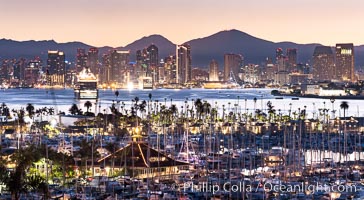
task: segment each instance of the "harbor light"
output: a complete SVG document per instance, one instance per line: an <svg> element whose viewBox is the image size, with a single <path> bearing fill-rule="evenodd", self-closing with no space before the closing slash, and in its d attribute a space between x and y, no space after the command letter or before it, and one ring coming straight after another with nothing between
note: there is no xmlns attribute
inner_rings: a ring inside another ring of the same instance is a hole
<svg viewBox="0 0 364 200"><path fill-rule="evenodd" d="M50 124L53 128L56 127L57 123L57 120L53 118L50 120Z"/></svg>
<svg viewBox="0 0 364 200"><path fill-rule="evenodd" d="M133 82L128 82L127 86L128 90L133 90L134 89L134 85Z"/></svg>

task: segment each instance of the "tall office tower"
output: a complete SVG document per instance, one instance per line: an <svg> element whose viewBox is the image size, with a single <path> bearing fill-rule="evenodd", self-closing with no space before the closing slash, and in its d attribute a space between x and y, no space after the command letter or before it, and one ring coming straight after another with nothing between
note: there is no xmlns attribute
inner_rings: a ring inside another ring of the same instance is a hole
<svg viewBox="0 0 364 200"><path fill-rule="evenodd" d="M165 82L169 84L176 84L177 82L177 71L176 60L176 56L169 56L164 59L165 77Z"/></svg>
<svg viewBox="0 0 364 200"><path fill-rule="evenodd" d="M65 64L65 56L64 52L60 51L56 50L58 51L48 51L47 67L46 70L48 84L52 86L58 85L60 86L64 86L65 82L65 71L66 73Z"/></svg>
<svg viewBox="0 0 364 200"><path fill-rule="evenodd" d="M148 71L147 75L150 77L152 77L152 82L153 84L158 81L158 71L159 61L158 48L156 45L152 44L147 48L148 58L148 64L147 62L148 68L147 72Z"/></svg>
<svg viewBox="0 0 364 200"><path fill-rule="evenodd" d="M76 62L76 72L78 73L82 71L82 69L86 67L87 65L87 55L85 49L81 48L79 48L77 49Z"/></svg>
<svg viewBox="0 0 364 200"><path fill-rule="evenodd" d="M243 78L244 82L246 82L254 84L259 81L259 65L251 64L249 64L243 67Z"/></svg>
<svg viewBox="0 0 364 200"><path fill-rule="evenodd" d="M287 69L289 72L293 72L297 71L296 67L297 63L297 49L292 48L288 48L290 49L287 49L287 54L286 52L287 60Z"/></svg>
<svg viewBox="0 0 364 200"><path fill-rule="evenodd" d="M159 61L158 48L156 45L152 44L147 48L148 56L148 65L151 66L157 66L159 65Z"/></svg>
<svg viewBox="0 0 364 200"><path fill-rule="evenodd" d="M143 61L142 50L137 50L136 53L136 61L138 62L142 62Z"/></svg>
<svg viewBox="0 0 364 200"><path fill-rule="evenodd" d="M317 81L323 81L327 80L331 81L331 80L335 79L335 63L333 51L332 51L331 47L327 46L316 46L314 50L313 57L313 79Z"/></svg>
<svg viewBox="0 0 364 200"><path fill-rule="evenodd" d="M13 74L12 72L13 76L12 78L14 78L12 79L23 81L25 77L25 69L27 65L27 60L25 58L21 58L14 63Z"/></svg>
<svg viewBox="0 0 364 200"><path fill-rule="evenodd" d="M38 83L40 79L40 72L42 69L42 64L40 60L31 60L33 61L29 61L28 65L25 67L24 78L24 82L26 86L31 86Z"/></svg>
<svg viewBox="0 0 364 200"><path fill-rule="evenodd" d="M102 66L101 71L102 73L100 75L100 82L103 83L109 83L110 81L111 71L110 60L110 56L112 55L108 54L104 54L102 57Z"/></svg>
<svg viewBox="0 0 364 200"><path fill-rule="evenodd" d="M191 52L191 48L189 44L183 44L177 46L177 79L178 83L183 84L187 83L191 81L191 67L192 63Z"/></svg>
<svg viewBox="0 0 364 200"><path fill-rule="evenodd" d="M276 51L276 59L280 59L278 58L284 57L283 49L281 48L277 48Z"/></svg>
<svg viewBox="0 0 364 200"><path fill-rule="evenodd" d="M158 70L158 82L159 84L163 84L166 83L166 75L165 64L163 59L161 59L159 63Z"/></svg>
<svg viewBox="0 0 364 200"><path fill-rule="evenodd" d="M216 60L212 60L210 63L209 79L209 81L219 81L218 72L219 74L218 63Z"/></svg>
<svg viewBox="0 0 364 200"><path fill-rule="evenodd" d="M3 59L0 68L0 83L7 82L9 81L10 77L11 65L12 67L12 61L7 59Z"/></svg>
<svg viewBox="0 0 364 200"><path fill-rule="evenodd" d="M111 82L120 83L125 83L126 81L127 69L129 61L129 57L130 53L129 51L123 51L115 50L111 53L110 60L110 80Z"/></svg>
<svg viewBox="0 0 364 200"><path fill-rule="evenodd" d="M136 53L136 60L135 73L134 71L135 77L133 78L138 79L140 77L145 77L147 74L147 66L145 62L146 60L146 51L144 51L145 49L141 50L137 50Z"/></svg>
<svg viewBox="0 0 364 200"><path fill-rule="evenodd" d="M87 65L93 74L98 75L100 72L99 66L98 63L99 63L98 58L98 52L99 54L98 48L93 47L89 49L87 57Z"/></svg>
<svg viewBox="0 0 364 200"><path fill-rule="evenodd" d="M344 81L349 81L354 82L355 80L355 76L354 72L355 68L354 57L354 47L352 43L348 43L344 44L336 44L336 75L337 79Z"/></svg>
<svg viewBox="0 0 364 200"><path fill-rule="evenodd" d="M229 81L230 79L230 74L232 73L236 80L237 79L243 65L243 56L239 54L225 54L224 57L224 81Z"/></svg>

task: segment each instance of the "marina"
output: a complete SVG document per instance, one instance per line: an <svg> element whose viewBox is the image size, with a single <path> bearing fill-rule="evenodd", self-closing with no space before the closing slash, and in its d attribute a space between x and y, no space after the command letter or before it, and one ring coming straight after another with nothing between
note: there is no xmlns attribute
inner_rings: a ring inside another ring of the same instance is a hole
<svg viewBox="0 0 364 200"><path fill-rule="evenodd" d="M364 119L357 100L348 100L347 107L340 101L326 101L322 99L308 99L302 98L298 101L290 98L276 99L265 89L209 90L200 89L172 90L101 90L99 99L92 101L72 99L72 90L40 89L8 89L0 91L7 101L2 104L1 112L6 108L13 108L9 117L1 120L2 133L1 137L2 153L10 155L22 149L40 151L41 159L35 166L48 183L50 197L59 197L67 199L326 199L362 199L363 163L364 159L363 142ZM44 198L46 194L34 192L30 194L18 193L26 198L32 195L37 199ZM24 99L17 101L13 100L20 94L33 96L27 105ZM70 107L73 103L81 111L73 112ZM23 106L26 112L22 118L19 114ZM57 161L57 155L62 157ZM6 192L2 196L6 199Z"/></svg>

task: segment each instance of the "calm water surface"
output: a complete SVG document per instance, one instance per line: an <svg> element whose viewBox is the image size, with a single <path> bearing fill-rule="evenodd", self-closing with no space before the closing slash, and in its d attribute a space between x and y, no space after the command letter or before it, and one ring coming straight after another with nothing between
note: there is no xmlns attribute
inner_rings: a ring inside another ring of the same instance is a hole
<svg viewBox="0 0 364 200"><path fill-rule="evenodd" d="M217 106L220 110L224 104L226 109L235 109L235 104L238 110L252 112L255 108L265 110L267 102L271 101L275 109L279 110L283 113L288 113L291 107L292 112L299 109L303 109L305 105L310 117L318 113L318 109L327 108L331 114L332 109L336 110L335 115L343 115L343 110L340 109L340 104L343 100L336 100L333 105L328 99L306 98L301 98L298 100L293 100L289 96L282 99L276 99L270 93L271 89L227 89L223 90L193 89L178 90L170 89L159 89L155 90L119 90L119 96L115 97L115 90L99 90L99 101L92 100L95 110L95 104L97 103L96 109L106 110L107 113L113 101L117 101L124 102L128 108L132 103L131 100L137 97L141 100L148 100L151 92L153 101L157 100L164 105L170 106L172 98L172 104L176 104L180 108L185 105L185 101L191 106L193 100L199 98L207 101L213 106ZM11 108L16 108L25 107L27 103L33 104L36 108L46 106L50 106L55 107L58 111L63 111L67 113L72 104L75 103L85 111L84 104L85 100L81 100L74 99L74 94L72 89L8 89L0 91L0 103L4 102ZM348 116L364 116L364 100L345 100L349 103ZM257 98L256 104L252 99Z"/></svg>

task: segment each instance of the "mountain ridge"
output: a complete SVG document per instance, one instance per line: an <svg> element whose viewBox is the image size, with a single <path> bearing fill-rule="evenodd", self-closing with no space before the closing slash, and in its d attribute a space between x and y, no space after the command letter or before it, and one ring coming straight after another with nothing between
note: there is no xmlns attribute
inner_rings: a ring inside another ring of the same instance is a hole
<svg viewBox="0 0 364 200"><path fill-rule="evenodd" d="M217 60L221 68L223 64L223 55L226 53L236 53L244 55L245 64L250 63L261 64L267 57L274 58L276 49L281 47L284 51L288 48L297 48L297 61L304 63L309 62L312 58L314 48L322 44L314 43L301 44L289 41L275 42L259 38L236 29L220 31L208 36L194 39L184 42L190 44L191 48L193 66L207 67L212 59ZM57 50L64 51L66 55L66 59L74 62L76 58L77 48L83 48L87 49L94 46L78 41L59 43L54 40L37 40L18 41L4 38L0 40L0 58L15 58L24 57L30 59L39 56L44 60L46 60L48 50ZM147 47L153 43L159 48L159 60L167 56L175 54L175 44L165 37L159 34L153 34L138 39L124 46L114 47L107 46L99 47L100 56L105 53L113 49L124 50L130 50L131 54L130 61L135 60L136 51ZM356 66L364 66L364 51L364 45L359 45L355 47L355 56Z"/></svg>

